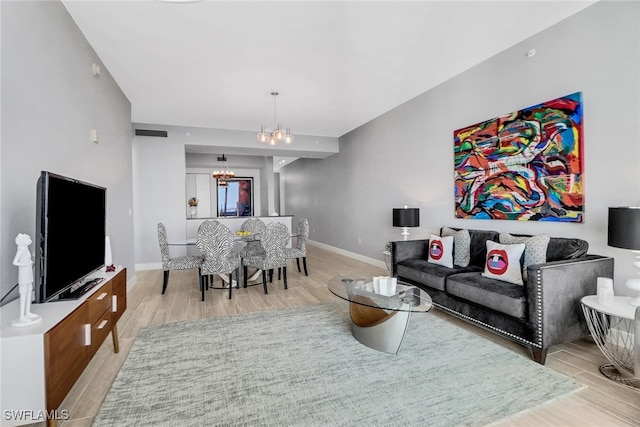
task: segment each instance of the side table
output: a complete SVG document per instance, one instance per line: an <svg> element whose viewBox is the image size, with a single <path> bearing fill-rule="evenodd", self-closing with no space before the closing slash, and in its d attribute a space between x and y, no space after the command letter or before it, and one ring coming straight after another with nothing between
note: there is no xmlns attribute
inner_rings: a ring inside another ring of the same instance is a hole
<svg viewBox="0 0 640 427"><path fill-rule="evenodd" d="M599 303L596 295L582 297L581 304L591 335L600 349L611 363L600 366L600 372L609 379L633 389L640 390L640 340L635 338L640 331L640 308L630 304L631 298L619 296L614 297L613 304L605 306Z"/></svg>

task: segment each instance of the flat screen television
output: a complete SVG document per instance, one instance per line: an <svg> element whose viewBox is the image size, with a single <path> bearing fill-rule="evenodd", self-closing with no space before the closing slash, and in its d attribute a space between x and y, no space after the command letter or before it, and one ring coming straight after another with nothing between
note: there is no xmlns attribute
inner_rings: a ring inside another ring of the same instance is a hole
<svg viewBox="0 0 640 427"><path fill-rule="evenodd" d="M35 258L35 301L40 303L56 299L72 298L77 296L71 294L71 290L82 285L87 276L104 267L105 253L106 208L106 189L102 187L42 170L37 183Z"/></svg>

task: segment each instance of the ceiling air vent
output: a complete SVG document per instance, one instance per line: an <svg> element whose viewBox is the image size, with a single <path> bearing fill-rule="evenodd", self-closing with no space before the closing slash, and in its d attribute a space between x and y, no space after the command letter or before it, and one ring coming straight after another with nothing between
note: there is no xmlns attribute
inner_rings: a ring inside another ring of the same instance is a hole
<svg viewBox="0 0 640 427"><path fill-rule="evenodd" d="M158 130L157 130L135 129L135 135L138 136L162 137L167 137L168 135L168 131Z"/></svg>

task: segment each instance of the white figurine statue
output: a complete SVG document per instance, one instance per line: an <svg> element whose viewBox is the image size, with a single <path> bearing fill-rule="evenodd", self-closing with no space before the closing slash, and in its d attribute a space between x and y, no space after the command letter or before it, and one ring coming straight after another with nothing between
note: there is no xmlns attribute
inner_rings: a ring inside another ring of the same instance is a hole
<svg viewBox="0 0 640 427"><path fill-rule="evenodd" d="M33 288L33 262L29 250L29 246L32 242L30 235L19 233L16 238L15 242L17 246L17 251L13 261L14 265L18 266L18 280L20 299L20 314L19 318L12 321L11 325L15 327L27 326L36 324L42 321L41 316L31 313L31 296Z"/></svg>

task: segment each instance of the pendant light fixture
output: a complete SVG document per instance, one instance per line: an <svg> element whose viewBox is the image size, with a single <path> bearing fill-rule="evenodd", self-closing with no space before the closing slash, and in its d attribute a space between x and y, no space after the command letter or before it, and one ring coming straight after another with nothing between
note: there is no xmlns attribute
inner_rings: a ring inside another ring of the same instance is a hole
<svg viewBox="0 0 640 427"><path fill-rule="evenodd" d="M212 174L213 178L217 179L218 185L223 187L228 185L226 180L231 179L235 177L235 173L228 168L227 162L227 158L223 153L222 157L217 157L218 161L223 162L224 168L219 170L215 170Z"/></svg>
<svg viewBox="0 0 640 427"><path fill-rule="evenodd" d="M276 125L275 129L269 132L265 132L265 128L263 124L260 131L257 135L258 142L266 142L270 144L270 145L274 145L278 142L283 141L288 144L294 141L294 137L291 133L290 128L285 128L281 126L277 119L277 105L276 100L279 92L275 91L270 93L272 94L274 101L274 122Z"/></svg>

